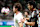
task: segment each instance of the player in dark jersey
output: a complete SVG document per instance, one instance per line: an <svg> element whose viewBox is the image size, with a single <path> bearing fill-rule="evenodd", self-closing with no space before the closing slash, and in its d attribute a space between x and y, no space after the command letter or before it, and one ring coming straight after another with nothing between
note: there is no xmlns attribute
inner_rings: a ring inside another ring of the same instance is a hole
<svg viewBox="0 0 40 27"><path fill-rule="evenodd" d="M30 16L29 22L28 22L24 20L21 20L24 22L29 25L33 27L37 27L36 26L38 27L37 22L37 16L38 12L36 8L36 3L32 1L29 1L27 5L29 10L29 13L31 17Z"/></svg>

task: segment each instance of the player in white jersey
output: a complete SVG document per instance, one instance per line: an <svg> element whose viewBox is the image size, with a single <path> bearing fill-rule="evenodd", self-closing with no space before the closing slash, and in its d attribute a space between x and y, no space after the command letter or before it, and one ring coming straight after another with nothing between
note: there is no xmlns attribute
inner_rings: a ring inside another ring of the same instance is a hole
<svg viewBox="0 0 40 27"><path fill-rule="evenodd" d="M14 26L17 27L23 27L23 23L22 25L21 19L23 19L22 13L20 11L20 7L19 6L15 6L13 10L14 14Z"/></svg>

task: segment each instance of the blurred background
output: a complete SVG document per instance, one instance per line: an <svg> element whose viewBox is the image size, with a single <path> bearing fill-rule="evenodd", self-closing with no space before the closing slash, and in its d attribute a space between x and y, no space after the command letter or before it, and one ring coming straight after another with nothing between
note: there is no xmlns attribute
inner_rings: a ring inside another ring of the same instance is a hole
<svg viewBox="0 0 40 27"><path fill-rule="evenodd" d="M3 8L4 7L8 7L9 11L10 9L10 14L8 15L10 18L10 15L12 19L13 15L13 6L16 5L17 5L17 2L19 4L21 8L21 12L23 13L25 9L29 9L27 7L27 2L30 1L35 1L35 2L37 5L37 7L35 8L40 9L40 0L0 0L0 18L2 16L3 17L4 16L1 11ZM3 18L1 19L6 19L4 18ZM6 16L5 15L5 17L6 17Z"/></svg>
<svg viewBox="0 0 40 27"><path fill-rule="evenodd" d="M26 9L25 8L27 9L27 5L26 5L28 1L35 1L37 5L38 10L40 7L40 0L0 0L0 10L3 8L1 7L8 6L8 8L10 8L12 10L14 4L16 3L20 3L22 5L22 9Z"/></svg>

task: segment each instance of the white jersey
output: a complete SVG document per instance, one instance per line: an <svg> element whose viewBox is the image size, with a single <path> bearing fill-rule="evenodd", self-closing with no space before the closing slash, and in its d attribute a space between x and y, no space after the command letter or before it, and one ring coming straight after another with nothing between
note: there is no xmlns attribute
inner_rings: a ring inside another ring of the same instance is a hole
<svg viewBox="0 0 40 27"><path fill-rule="evenodd" d="M40 18L38 14L38 23L40 26Z"/></svg>
<svg viewBox="0 0 40 27"><path fill-rule="evenodd" d="M40 27L40 18L38 14L38 27Z"/></svg>
<svg viewBox="0 0 40 27"><path fill-rule="evenodd" d="M32 18L35 14L35 11L32 12ZM39 12L40 11L36 10L36 13L39 14Z"/></svg>
<svg viewBox="0 0 40 27"><path fill-rule="evenodd" d="M23 19L22 13L20 11L16 16L16 12L14 15L14 25L15 27L19 27L19 24L17 24L21 22L21 19Z"/></svg>

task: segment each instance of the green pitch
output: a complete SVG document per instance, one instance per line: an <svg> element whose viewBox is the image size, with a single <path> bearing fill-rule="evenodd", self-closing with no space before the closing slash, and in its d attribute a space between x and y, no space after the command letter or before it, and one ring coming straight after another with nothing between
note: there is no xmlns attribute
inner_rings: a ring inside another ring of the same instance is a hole
<svg viewBox="0 0 40 27"><path fill-rule="evenodd" d="M0 26L1 27L12 27L10 26Z"/></svg>

